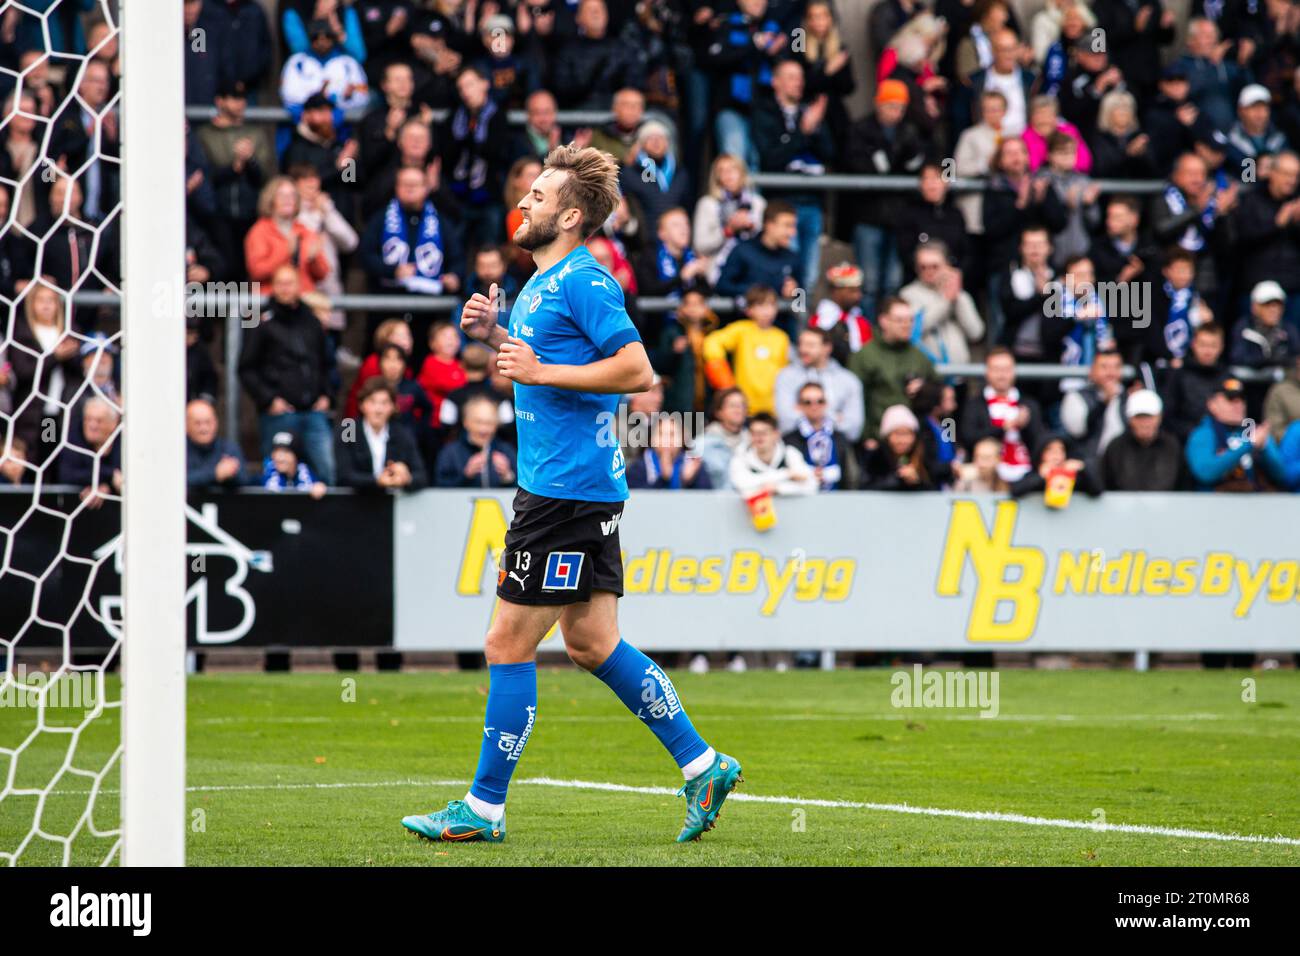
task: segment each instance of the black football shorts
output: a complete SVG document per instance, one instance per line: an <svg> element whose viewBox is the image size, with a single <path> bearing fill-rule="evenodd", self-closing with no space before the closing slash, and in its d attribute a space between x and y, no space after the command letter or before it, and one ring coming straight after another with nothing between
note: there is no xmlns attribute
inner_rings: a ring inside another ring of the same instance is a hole
<svg viewBox="0 0 1300 956"><path fill-rule="evenodd" d="M588 601L594 589L623 595L623 573L619 526L625 502L590 502L538 496L520 488L514 498L514 517L507 532L499 569L497 593L502 600L525 605L564 605Z"/></svg>

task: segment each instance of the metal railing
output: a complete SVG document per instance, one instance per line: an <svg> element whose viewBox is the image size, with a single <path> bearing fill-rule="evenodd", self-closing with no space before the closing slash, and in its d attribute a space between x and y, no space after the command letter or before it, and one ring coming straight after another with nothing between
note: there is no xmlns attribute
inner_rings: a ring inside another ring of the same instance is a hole
<svg viewBox="0 0 1300 956"><path fill-rule="evenodd" d="M608 111L590 110L557 110L557 122L562 126L579 126L598 125L612 121L612 113ZM293 122L289 110L279 106L248 106L245 110L245 121L260 124L274 124ZM196 122L208 122L218 114L214 106L192 106L186 106L186 119ZM522 126L526 121L526 113L522 110L509 110L506 119L511 125ZM354 109L343 112L344 120L353 123L361 121L370 109ZM444 122L452 112L447 109L432 110L432 119L437 122Z"/></svg>
<svg viewBox="0 0 1300 956"><path fill-rule="evenodd" d="M774 190L814 190L822 192L863 191L874 192L914 191L917 187L917 177L898 175L866 175L829 173L818 175L790 173L758 172L751 174L752 182L761 187ZM1160 180L1102 179L1093 181L1103 193L1157 194L1164 188L1164 182ZM987 185L987 178L956 177L948 182L949 188L957 192L983 191Z"/></svg>
<svg viewBox="0 0 1300 956"><path fill-rule="evenodd" d="M238 360L242 346L242 332L269 301L269 296L254 296L248 293L249 286L230 282L230 291L209 291L187 295L184 314L221 318L225 322L222 430L225 437L236 441L239 416ZM463 296L392 294L344 294L331 298L332 307L345 311L380 312L390 315L415 314L451 315L464 301ZM73 297L74 306L120 309L120 296L107 292L77 292ZM662 314L676 307L677 300L665 297L644 297L637 300L638 309L651 314ZM740 308L737 299L715 296L708 301L717 313L732 314ZM782 300L782 312L793 312L792 300ZM226 284L212 283L219 289Z"/></svg>
<svg viewBox="0 0 1300 956"><path fill-rule="evenodd" d="M242 292L228 295L212 292L187 298L186 312L225 319L225 357L222 431L227 438L236 440L239 414L238 364L244 328L269 300L267 296L255 297ZM344 294L331 299L332 306L342 310L374 311L397 315L405 313L450 315L464 300L459 296ZM1086 368L1046 363L1017 363L1017 376L1024 380L1060 380L1086 377ZM1281 380L1285 373L1283 369L1260 369L1233 367L1228 370L1244 382L1269 384ZM79 292L73 295L73 304L85 307L120 308L120 298L112 292ZM977 363L939 363L935 368L942 377L983 378L984 365ZM650 314L663 314L677 307L678 299L648 296L637 299L638 310ZM739 300L727 297L715 296L709 299L709 306L718 314L733 314L740 309ZM795 312L793 300L783 299L780 304L782 313ZM1131 366L1125 366L1125 379L1133 379L1139 371Z"/></svg>
<svg viewBox="0 0 1300 956"><path fill-rule="evenodd" d="M917 184L916 176L827 173L813 176L795 173L753 172L751 177L756 185L778 191L815 189L822 192L864 191L881 192L914 190ZM1094 181L1104 194L1125 193L1147 195L1159 193L1165 184L1160 180L1102 179ZM557 111L557 123L566 127L598 125L612 121L612 113L605 111L581 110ZM291 122L289 110L278 106L251 106L246 108L245 119L252 123L269 124ZM983 178L959 177L950 181L949 187L956 192L982 191L988 182ZM190 121L203 122L211 120L217 113L215 107L188 106L185 114ZM526 113L520 109L507 112L507 120L511 125L522 126L526 121ZM358 123L369 110L351 110L344 113L345 120ZM433 120L442 123L450 114L449 109L433 110Z"/></svg>
<svg viewBox="0 0 1300 956"><path fill-rule="evenodd" d="M393 314L410 313L449 314L464 302L465 297L460 295L374 294L346 294L330 297L332 307L342 310L389 312ZM217 291L186 296L186 308L190 313L223 318L232 313L246 315L271 301L269 296L252 296L243 292L227 295ZM121 300L117 294L105 292L79 292L73 295L73 303L78 306L118 308ZM659 296L645 296L635 299L638 310L652 314L660 314L676 309L679 299ZM727 314L736 312L740 307L740 297L713 296L708 299L709 306L716 312ZM793 300L787 299L780 302L781 311L795 312ZM239 283L229 283L233 287L240 287ZM215 287L225 284L211 283Z"/></svg>
<svg viewBox="0 0 1300 956"><path fill-rule="evenodd" d="M1040 363L1016 362L1016 377L1021 380L1047 380L1082 379L1087 377L1087 367ZM1282 380L1286 373L1284 368L1257 369L1241 366L1230 366L1224 370L1247 383L1269 384ZM978 379L983 378L985 366L981 363L941 363L935 366L939 374L946 377L973 378ZM1138 376L1139 368L1125 364L1123 372L1125 380L1130 380Z"/></svg>

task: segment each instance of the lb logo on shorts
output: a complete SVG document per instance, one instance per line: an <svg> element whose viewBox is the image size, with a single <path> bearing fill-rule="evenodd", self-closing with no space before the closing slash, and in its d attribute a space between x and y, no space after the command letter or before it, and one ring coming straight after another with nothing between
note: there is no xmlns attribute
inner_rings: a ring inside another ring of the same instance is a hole
<svg viewBox="0 0 1300 956"><path fill-rule="evenodd" d="M584 552L551 552L548 556L542 586L544 590L574 590L578 588L583 561L585 556Z"/></svg>

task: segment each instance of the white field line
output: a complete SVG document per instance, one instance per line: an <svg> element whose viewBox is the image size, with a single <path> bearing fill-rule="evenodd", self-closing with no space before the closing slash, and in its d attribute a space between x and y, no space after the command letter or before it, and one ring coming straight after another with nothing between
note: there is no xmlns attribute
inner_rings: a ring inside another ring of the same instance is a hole
<svg viewBox="0 0 1300 956"><path fill-rule="evenodd" d="M1145 825L1102 823L989 811L970 811L887 803L844 801L797 797L759 795L735 791L728 797L731 801L838 809L856 809L884 812L1058 828L1225 842L1300 846L1300 839L1285 836L1246 835L1200 830ZM406 787L436 787L469 786L466 780L408 780L376 782L336 782L193 786L186 788L192 793L310 790L338 790ZM673 788L636 786L602 782L536 777L515 781L515 785L552 787L569 789L663 796L677 796ZM117 793L111 789L100 793Z"/></svg>
<svg viewBox="0 0 1300 956"><path fill-rule="evenodd" d="M864 809L876 811L1063 828L1233 842L1260 843L1300 846L1300 839L1282 836L1239 835L1189 829L1127 824L1109 824L987 811L968 811L897 804L780 797L734 792L727 799L737 801L844 809ZM577 780L559 780L551 778L531 778L519 782L526 784L578 789L661 795L676 795L675 789L658 787L641 787Z"/></svg>
<svg viewBox="0 0 1300 956"><path fill-rule="evenodd" d="M923 708L910 708L888 713L840 714L709 714L709 720L741 720L787 722L900 720L905 721L957 721L990 720L1016 722L1174 722L1254 719L1245 711L1240 717L1211 713L1150 714L1000 714L993 718L986 718L977 713L939 713ZM338 722L339 718L315 715L301 716L260 717L251 715L239 717L190 717L189 724L216 725L254 723L269 724L328 724ZM421 715L399 718L401 723L482 723L482 716L462 715ZM579 723L603 723L609 720L608 715L569 715L546 713L545 721ZM378 714L370 716L377 720L387 719Z"/></svg>

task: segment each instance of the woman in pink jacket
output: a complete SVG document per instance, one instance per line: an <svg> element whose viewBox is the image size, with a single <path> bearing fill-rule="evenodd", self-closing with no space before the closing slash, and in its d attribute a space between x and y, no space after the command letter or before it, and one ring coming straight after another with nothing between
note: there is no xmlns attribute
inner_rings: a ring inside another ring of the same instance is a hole
<svg viewBox="0 0 1300 956"><path fill-rule="evenodd" d="M1091 151L1077 127L1060 117L1058 100L1052 95L1038 95L1031 100L1029 108L1029 123L1022 136L1028 150L1030 171L1035 171L1046 162L1048 153L1047 141L1054 132L1061 132L1071 137L1078 145L1075 171L1086 174L1091 171L1093 159Z"/></svg>

